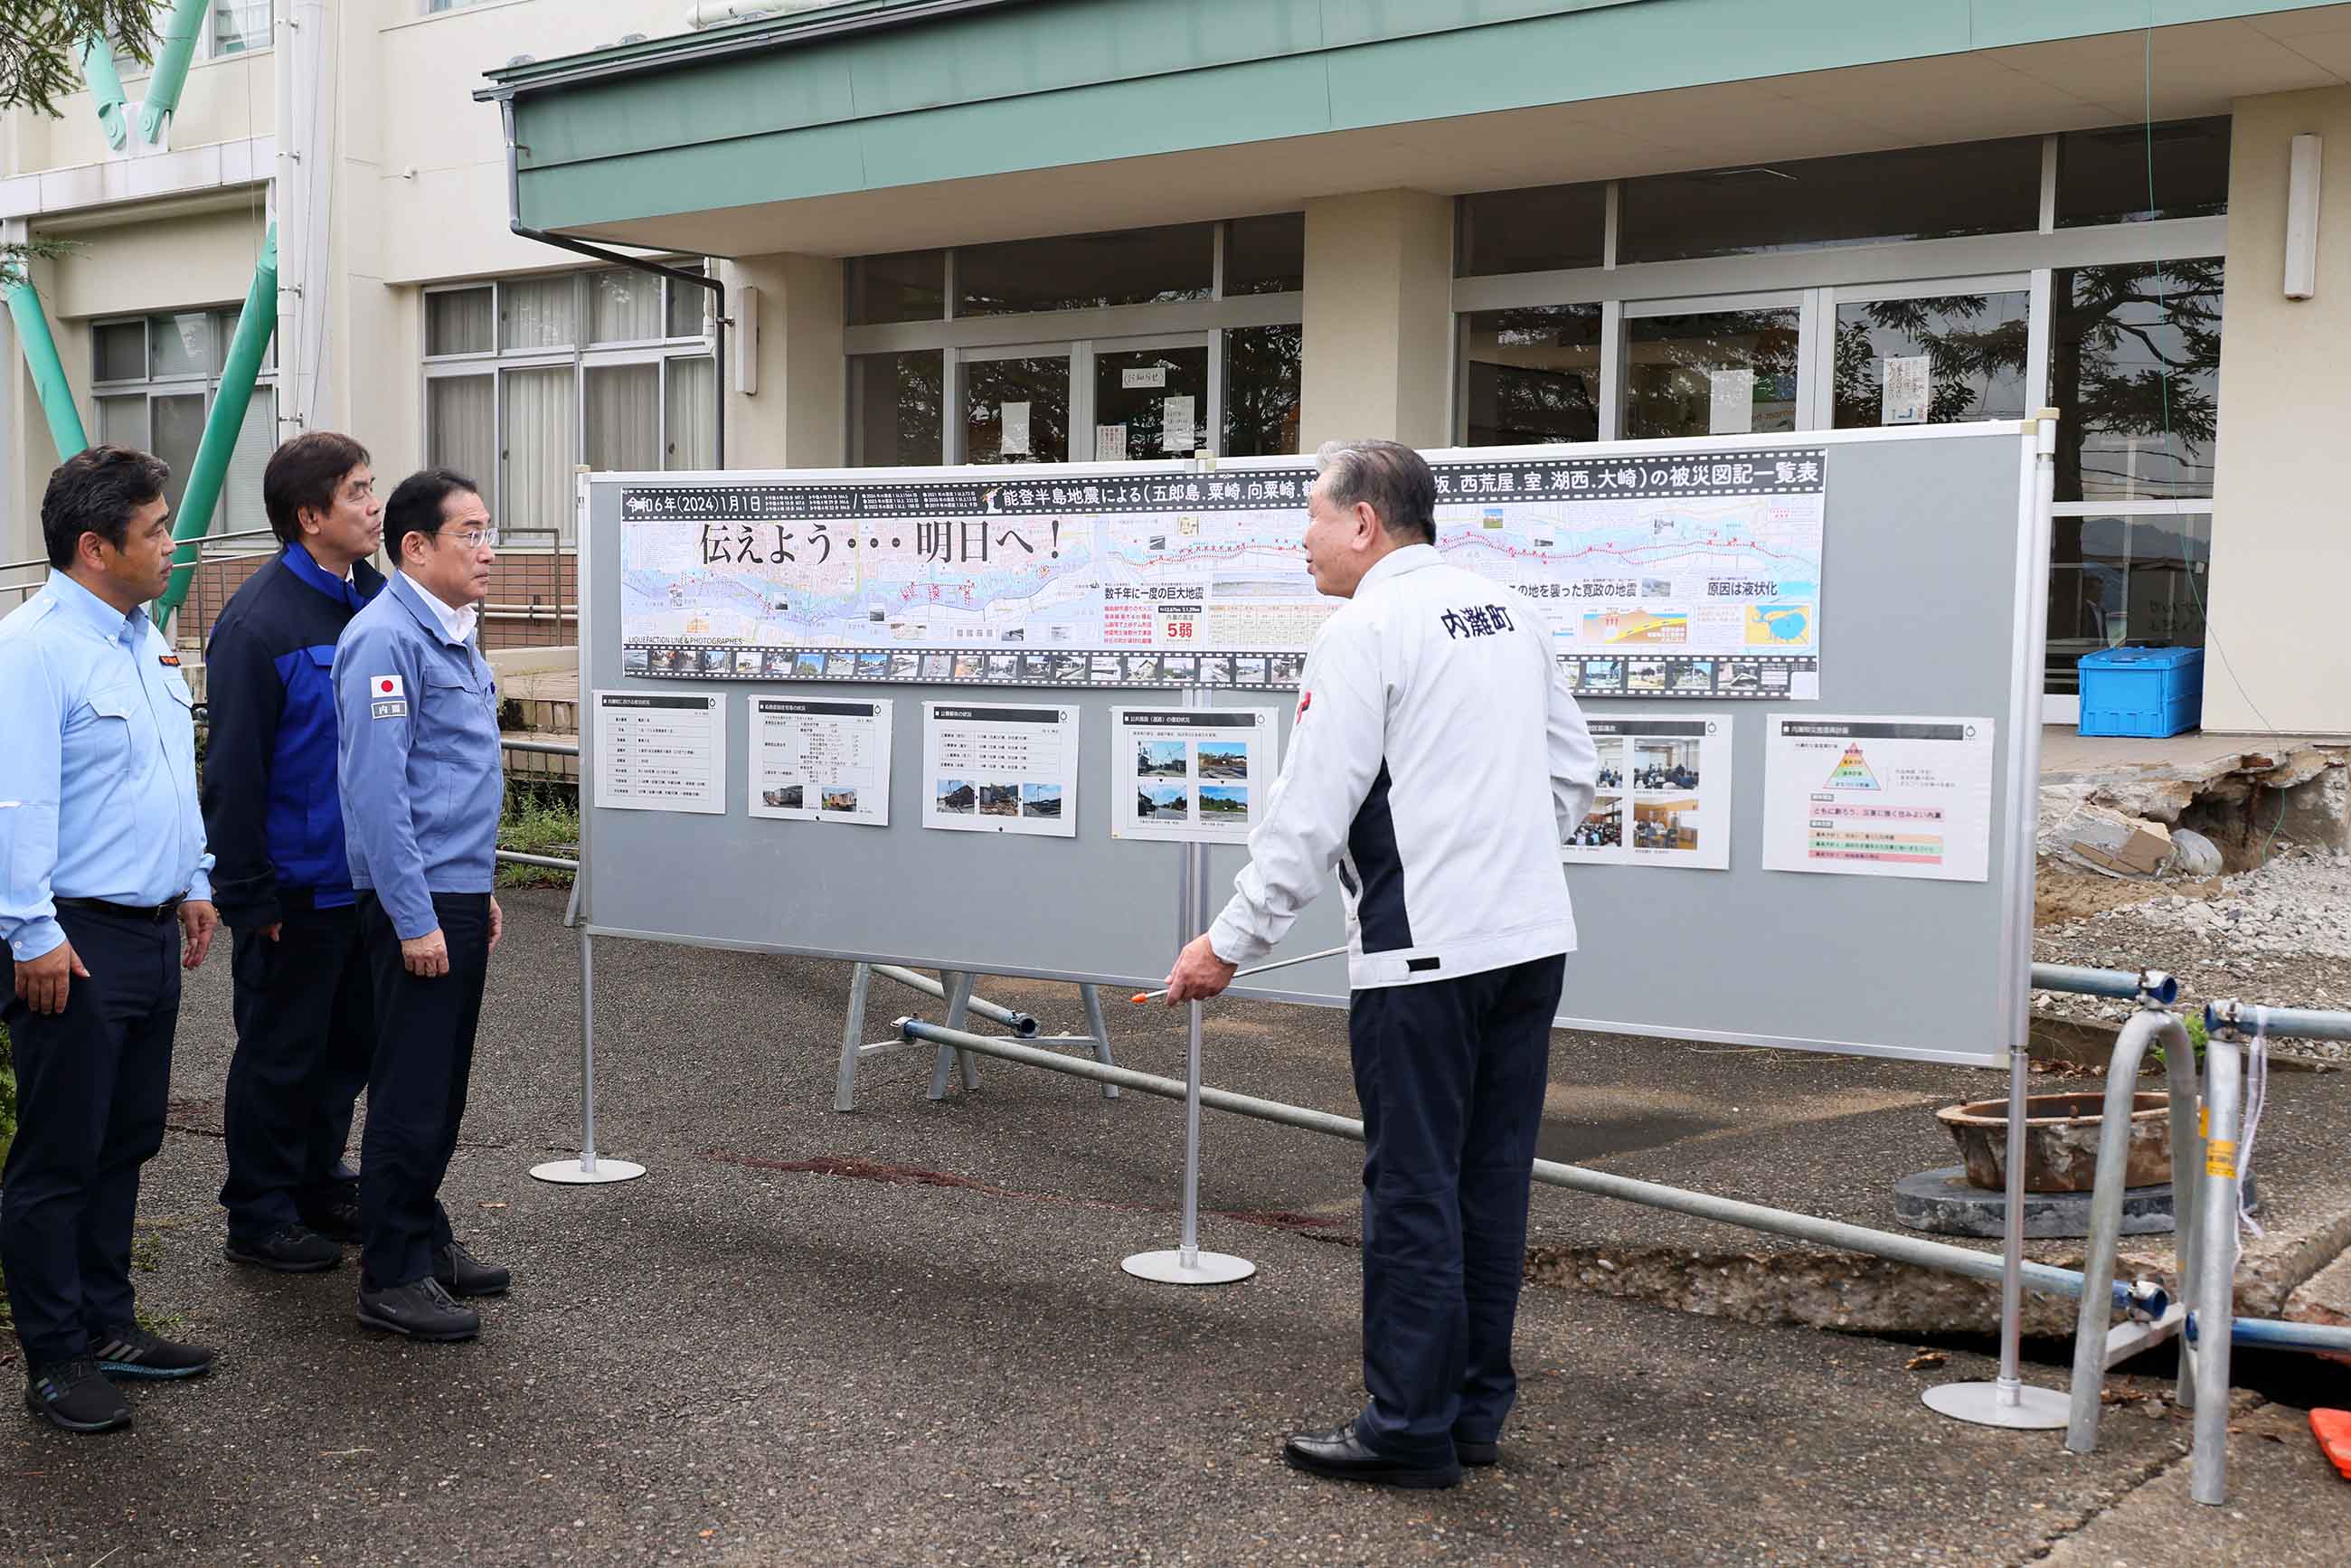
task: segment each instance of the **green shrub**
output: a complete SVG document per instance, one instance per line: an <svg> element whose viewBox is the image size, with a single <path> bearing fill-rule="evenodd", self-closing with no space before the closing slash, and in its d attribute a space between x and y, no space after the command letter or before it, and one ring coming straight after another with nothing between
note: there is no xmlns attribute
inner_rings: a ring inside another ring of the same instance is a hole
<svg viewBox="0 0 2351 1568"><path fill-rule="evenodd" d="M575 789L561 785L518 780L508 783L498 847L512 852L576 859L580 822ZM571 873L550 868L507 863L498 867L497 884L501 887L546 885L569 886Z"/></svg>

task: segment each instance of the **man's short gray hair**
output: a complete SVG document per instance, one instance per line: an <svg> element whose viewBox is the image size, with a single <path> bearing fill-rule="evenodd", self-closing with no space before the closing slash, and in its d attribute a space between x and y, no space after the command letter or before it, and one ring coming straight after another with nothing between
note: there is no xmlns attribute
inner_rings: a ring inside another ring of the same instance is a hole
<svg viewBox="0 0 2351 1568"><path fill-rule="evenodd" d="M1343 508L1368 502L1387 532L1398 538L1434 544L1435 476L1426 463L1414 448L1382 439L1325 443L1317 452L1318 469L1332 503Z"/></svg>

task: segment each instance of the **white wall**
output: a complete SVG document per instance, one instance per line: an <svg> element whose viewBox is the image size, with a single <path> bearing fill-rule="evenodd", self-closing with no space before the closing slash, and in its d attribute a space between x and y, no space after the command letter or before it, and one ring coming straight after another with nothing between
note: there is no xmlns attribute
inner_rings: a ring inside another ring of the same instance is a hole
<svg viewBox="0 0 2351 1568"><path fill-rule="evenodd" d="M2344 372L2346 345L2351 345L2351 89L2241 99L2234 106L2221 360L2204 725L2207 730L2351 733L2351 657L2341 632L2346 587L2351 583L2351 518L2336 462L2351 410ZM2296 133L2321 134L2325 152L2316 295L2307 301L2288 300L2282 288L2290 146Z"/></svg>
<svg viewBox="0 0 2351 1568"><path fill-rule="evenodd" d="M1453 206L1449 198L1415 191L1384 191L1306 203L1300 443L1305 453L1332 439L1384 438L1426 446L1447 444L1449 409Z"/></svg>

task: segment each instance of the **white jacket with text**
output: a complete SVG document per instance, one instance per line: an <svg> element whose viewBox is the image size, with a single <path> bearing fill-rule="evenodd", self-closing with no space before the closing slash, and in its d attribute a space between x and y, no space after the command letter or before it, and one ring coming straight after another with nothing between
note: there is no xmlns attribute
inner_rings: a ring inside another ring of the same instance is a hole
<svg viewBox="0 0 2351 1568"><path fill-rule="evenodd" d="M1435 546L1414 545L1383 557L1319 633L1305 664L1292 741L1231 899L1210 928L1210 943L1220 960L1244 967L1277 944L1335 865L1348 907L1351 986L1361 989L1453 978L1573 950L1577 942L1559 846L1592 805L1598 758L1539 609L1514 591L1445 563Z"/></svg>

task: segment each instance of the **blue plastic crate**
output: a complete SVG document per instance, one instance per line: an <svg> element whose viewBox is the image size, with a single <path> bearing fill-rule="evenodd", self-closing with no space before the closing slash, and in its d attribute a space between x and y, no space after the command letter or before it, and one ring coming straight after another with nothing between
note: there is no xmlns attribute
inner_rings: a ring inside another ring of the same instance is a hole
<svg viewBox="0 0 2351 1568"><path fill-rule="evenodd" d="M2151 648L2125 647L2097 651L2081 658L2078 733L2085 736L2168 737L2199 727L2200 723L2204 657L2202 649L2169 647Z"/></svg>

